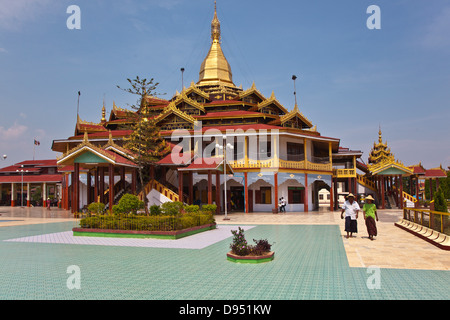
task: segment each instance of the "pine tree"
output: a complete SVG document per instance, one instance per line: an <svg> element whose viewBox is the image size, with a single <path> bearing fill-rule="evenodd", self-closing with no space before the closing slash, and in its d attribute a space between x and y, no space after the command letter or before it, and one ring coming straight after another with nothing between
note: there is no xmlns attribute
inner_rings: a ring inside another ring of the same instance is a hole
<svg viewBox="0 0 450 320"><path fill-rule="evenodd" d="M153 84L153 78L149 80L145 79L141 79L137 76L135 80L127 79L132 88L124 89L118 86L117 87L124 91L138 96L137 104L130 106L136 110L137 120L135 124L131 127L132 131L131 135L125 139L125 147L135 155L134 161L138 165L141 188L144 188L144 175L143 171L147 169L158 161L170 151L170 147L163 138L161 138L159 130L154 119L150 114L145 102L147 96L156 95L155 91L158 83ZM148 215L147 203L145 203L145 210Z"/></svg>
<svg viewBox="0 0 450 320"><path fill-rule="evenodd" d="M434 209L435 211L444 212L448 212L447 203L446 198L445 200L444 192L443 192L441 187L439 187L439 188L435 195L434 196Z"/></svg>

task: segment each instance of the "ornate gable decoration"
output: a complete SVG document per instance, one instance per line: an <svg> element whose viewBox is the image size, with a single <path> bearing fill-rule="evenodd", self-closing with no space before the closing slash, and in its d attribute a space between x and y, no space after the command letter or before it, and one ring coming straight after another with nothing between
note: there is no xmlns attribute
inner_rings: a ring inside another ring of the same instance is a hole
<svg viewBox="0 0 450 320"><path fill-rule="evenodd" d="M280 110L285 114L289 113L281 103L277 100L273 91L269 99L267 99L259 103L258 104L257 109L258 107L258 111L265 107L269 106L269 105L273 104Z"/></svg>
<svg viewBox="0 0 450 320"><path fill-rule="evenodd" d="M101 132L106 131L106 128L104 127L102 123L95 123L82 120L81 119L78 114L77 117L77 121L76 126L75 135L77 135L82 132Z"/></svg>
<svg viewBox="0 0 450 320"><path fill-rule="evenodd" d="M176 106L180 104L181 102L185 102L185 103L194 107L202 111L203 112L205 112L203 105L202 105L196 101L189 98L186 93L184 90L182 93L178 95L174 101L171 102Z"/></svg>
<svg viewBox="0 0 450 320"><path fill-rule="evenodd" d="M390 168L395 168L405 172L405 173L409 174L413 174L413 170L407 167L400 161L394 159L393 154L392 157L383 159L379 162L375 164L370 164L367 166L370 172L374 175Z"/></svg>
<svg viewBox="0 0 450 320"><path fill-rule="evenodd" d="M196 93L197 95L201 96L206 99L209 100L209 94L208 94L202 90L198 88L194 82L192 81L189 88L185 89L184 87L183 92L187 95L188 95L192 93Z"/></svg>
<svg viewBox="0 0 450 320"><path fill-rule="evenodd" d="M112 162L116 161L115 160L115 156L106 152L106 151L96 146L89 142L88 138L88 134L85 130L83 141L75 147L65 153L59 157L57 157L57 164L59 165L63 164L63 162L75 156L80 153L84 150L86 149L98 155L102 158L107 159Z"/></svg>
<svg viewBox="0 0 450 320"><path fill-rule="evenodd" d="M238 98L242 99L253 94L257 96L262 101L266 100L266 99L262 93L257 89L254 82L253 82L251 87L248 89L239 93L238 96Z"/></svg>
<svg viewBox="0 0 450 320"><path fill-rule="evenodd" d="M104 145L102 149L107 150L109 150L118 153L123 156L129 159L130 160L134 160L134 157L131 151L120 146L116 144L113 140L112 135L110 130L109 132L109 136L108 143L105 145Z"/></svg>
<svg viewBox="0 0 450 320"><path fill-rule="evenodd" d="M283 124L292 119L295 117L297 117L309 128L313 127L313 126L310 120L300 112L297 105L295 105L293 110L290 112L280 117L280 121L282 125Z"/></svg>
<svg viewBox="0 0 450 320"><path fill-rule="evenodd" d="M170 115L173 114L179 117L192 124L196 122L195 118L185 113L177 108L174 102L171 102L163 111L160 115L155 118L156 123L158 123Z"/></svg>

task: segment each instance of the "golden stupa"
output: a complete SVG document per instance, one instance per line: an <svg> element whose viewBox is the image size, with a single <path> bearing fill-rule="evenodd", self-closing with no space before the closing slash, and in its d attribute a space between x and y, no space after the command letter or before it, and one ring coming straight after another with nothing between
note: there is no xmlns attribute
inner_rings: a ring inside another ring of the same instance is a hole
<svg viewBox="0 0 450 320"><path fill-rule="evenodd" d="M214 10L215 10L213 19L211 23L211 47L206 57L202 63L199 74L199 81L197 82L197 86L202 87L208 87L220 85L234 88L235 86L232 80L232 74L230 65L225 57L220 44L221 40L221 33L220 22L217 16L216 2Z"/></svg>

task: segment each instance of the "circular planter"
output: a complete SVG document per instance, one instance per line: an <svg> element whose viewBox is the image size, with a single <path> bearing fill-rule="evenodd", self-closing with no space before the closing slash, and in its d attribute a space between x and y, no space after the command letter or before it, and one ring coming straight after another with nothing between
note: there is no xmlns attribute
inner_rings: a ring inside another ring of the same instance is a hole
<svg viewBox="0 0 450 320"><path fill-rule="evenodd" d="M253 256L247 255L249 256L242 256L236 255L231 252L227 252L227 260L237 263L252 263L252 264L268 262L273 260L274 258L274 252L272 251L264 255L258 256Z"/></svg>

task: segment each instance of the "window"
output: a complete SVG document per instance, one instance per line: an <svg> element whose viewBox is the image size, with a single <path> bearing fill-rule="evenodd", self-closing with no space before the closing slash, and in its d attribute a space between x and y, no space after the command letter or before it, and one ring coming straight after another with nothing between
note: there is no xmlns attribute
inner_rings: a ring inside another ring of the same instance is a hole
<svg viewBox="0 0 450 320"><path fill-rule="evenodd" d="M304 202L304 188L302 187L288 187L288 203L291 204L303 204Z"/></svg>
<svg viewBox="0 0 450 320"><path fill-rule="evenodd" d="M266 159L271 158L271 143L270 139L268 142L265 138L260 138L259 143L259 151L260 149L259 156L260 154L259 158L262 160Z"/></svg>
<svg viewBox="0 0 450 320"><path fill-rule="evenodd" d="M287 143L287 160L290 161L303 161L304 159L304 151L303 144L288 142Z"/></svg>
<svg viewBox="0 0 450 320"><path fill-rule="evenodd" d="M319 194L319 200L324 200L324 195L323 194Z"/></svg>
<svg viewBox="0 0 450 320"><path fill-rule="evenodd" d="M258 190L255 190L255 204L270 204L272 203L271 198L271 187L262 187Z"/></svg>

